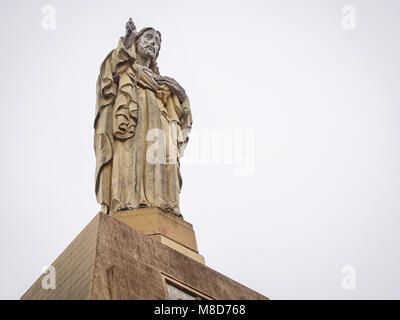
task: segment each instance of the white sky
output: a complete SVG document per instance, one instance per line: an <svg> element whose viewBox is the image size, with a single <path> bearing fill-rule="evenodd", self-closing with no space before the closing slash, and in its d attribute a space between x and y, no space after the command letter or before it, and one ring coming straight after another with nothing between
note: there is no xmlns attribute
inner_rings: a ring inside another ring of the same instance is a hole
<svg viewBox="0 0 400 320"><path fill-rule="evenodd" d="M159 60L161 73L175 78L186 90L190 98L194 122L193 135L187 149L189 155L199 143L198 131L206 129L255 130L254 173L247 175L236 175L237 163L229 164L187 164L182 167L183 183L181 206L185 219L194 225L200 252L205 258L208 266L273 299L341 299L400 298L399 249L400 171L399 112L400 92L399 1L298 1L51 1L2 1L0 3L1 79L0 147L0 213L0 299L18 299L40 275L42 267L50 264L99 211L94 192L93 122L95 101L95 85L101 61L117 44L130 15L138 28L152 26L161 31L163 40ZM48 3L56 8L56 30L43 30L41 24L41 7ZM354 5L356 10L356 30L342 29L342 5ZM342 268L350 264L356 269L356 286L353 291L342 288Z"/></svg>

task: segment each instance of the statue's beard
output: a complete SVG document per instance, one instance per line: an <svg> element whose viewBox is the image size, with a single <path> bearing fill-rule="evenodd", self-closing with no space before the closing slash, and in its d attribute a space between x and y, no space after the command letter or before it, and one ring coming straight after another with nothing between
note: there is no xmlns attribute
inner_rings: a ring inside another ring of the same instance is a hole
<svg viewBox="0 0 400 320"><path fill-rule="evenodd" d="M155 49L150 48L146 48L140 47L138 51L138 54L142 57L146 59L149 59L154 60L156 56Z"/></svg>

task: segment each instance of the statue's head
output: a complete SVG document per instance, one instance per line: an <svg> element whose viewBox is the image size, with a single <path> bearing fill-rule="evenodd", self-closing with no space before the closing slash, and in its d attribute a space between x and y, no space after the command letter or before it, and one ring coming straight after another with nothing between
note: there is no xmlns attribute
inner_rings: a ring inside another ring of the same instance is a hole
<svg viewBox="0 0 400 320"><path fill-rule="evenodd" d="M161 47L161 33L153 28L147 27L149 28L144 28L139 32L137 34L135 38L134 43L136 49L136 53L141 56L145 58L150 58L152 62L151 64L155 64L157 58Z"/></svg>

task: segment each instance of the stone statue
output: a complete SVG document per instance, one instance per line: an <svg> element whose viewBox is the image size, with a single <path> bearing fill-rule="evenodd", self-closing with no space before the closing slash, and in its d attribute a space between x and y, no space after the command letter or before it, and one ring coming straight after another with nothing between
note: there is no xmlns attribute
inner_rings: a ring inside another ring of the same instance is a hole
<svg viewBox="0 0 400 320"><path fill-rule="evenodd" d="M103 213L108 213L144 207L156 207L182 217L179 206L179 195L182 185L179 160L188 141L188 137L192 124L192 117L188 98L182 86L172 78L160 75L157 63L157 59L161 45L161 33L152 28L145 28L138 32L133 22L130 18L126 25L126 35L120 38L118 47L109 53L102 64L97 82L97 96L94 126L94 145L96 157L95 188L96 196Z"/></svg>

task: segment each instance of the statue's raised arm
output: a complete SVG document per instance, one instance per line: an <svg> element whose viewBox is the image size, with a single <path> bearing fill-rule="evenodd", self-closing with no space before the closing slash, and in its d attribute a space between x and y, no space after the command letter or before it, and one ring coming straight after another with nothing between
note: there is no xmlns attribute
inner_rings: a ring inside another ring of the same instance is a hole
<svg viewBox="0 0 400 320"><path fill-rule="evenodd" d="M123 39L123 42L126 49L128 49L132 47L136 33L137 35L136 27L131 17L128 21L126 24L126 33Z"/></svg>

